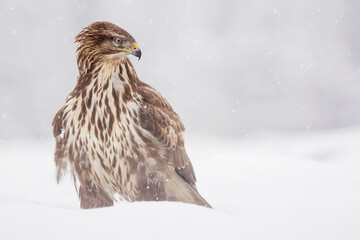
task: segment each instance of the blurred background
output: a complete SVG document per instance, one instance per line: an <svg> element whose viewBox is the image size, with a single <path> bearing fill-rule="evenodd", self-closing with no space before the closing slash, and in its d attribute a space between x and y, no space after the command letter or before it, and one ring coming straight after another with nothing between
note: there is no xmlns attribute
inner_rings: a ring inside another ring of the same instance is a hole
<svg viewBox="0 0 360 240"><path fill-rule="evenodd" d="M212 1L90 1L50 1L46 0L30 1L0 0L0 26L1 30L0 47L0 140L24 138L46 138L52 135L51 124L53 116L64 103L66 97L75 86L77 74L75 36L84 27L96 21L110 21L122 27L135 37L143 53L142 61L132 60L140 79L158 89L168 100L184 121L188 134L246 136L254 132L265 131L305 131L341 128L360 124L360 19L359 14L360 2L355 0L313 0L291 1L282 0Z"/></svg>

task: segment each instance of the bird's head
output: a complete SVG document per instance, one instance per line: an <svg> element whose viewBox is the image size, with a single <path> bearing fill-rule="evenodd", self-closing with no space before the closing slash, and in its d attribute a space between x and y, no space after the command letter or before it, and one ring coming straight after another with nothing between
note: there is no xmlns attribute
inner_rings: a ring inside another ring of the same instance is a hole
<svg viewBox="0 0 360 240"><path fill-rule="evenodd" d="M136 56L139 60L141 57L141 52L134 38L127 32L123 29L114 24L107 22L96 22L86 27L76 36L75 40L78 44L78 63L80 67L79 61L86 65L86 59L95 60L102 60L107 59L116 60L120 60L124 58L130 54Z"/></svg>

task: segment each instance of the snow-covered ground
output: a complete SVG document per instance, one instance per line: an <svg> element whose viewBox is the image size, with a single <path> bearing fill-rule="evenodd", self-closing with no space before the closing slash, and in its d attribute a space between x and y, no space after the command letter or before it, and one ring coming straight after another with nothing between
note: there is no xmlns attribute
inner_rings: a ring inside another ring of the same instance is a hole
<svg viewBox="0 0 360 240"><path fill-rule="evenodd" d="M0 144L0 239L153 239L337 239L360 239L360 128L342 130L286 134L271 133L238 139L204 138L197 136L187 136L187 148L198 178L198 189L214 208L210 209L188 204L164 202L118 203L113 207L93 210L81 210L70 178L58 185L55 183L53 157L54 144L53 140L41 141L4 142Z"/></svg>

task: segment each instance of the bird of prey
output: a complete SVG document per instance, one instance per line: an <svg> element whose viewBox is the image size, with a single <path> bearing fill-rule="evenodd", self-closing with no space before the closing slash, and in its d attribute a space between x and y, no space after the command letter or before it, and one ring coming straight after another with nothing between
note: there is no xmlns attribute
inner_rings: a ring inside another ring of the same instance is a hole
<svg viewBox="0 0 360 240"><path fill-rule="evenodd" d="M77 52L77 62L79 74L75 88L68 96L65 104L56 114L52 123L54 136L56 141L55 162L57 169L57 183L66 172L71 172L79 196L81 208L93 208L113 206L115 200L140 201L178 201L211 207L197 191L195 174L192 165L184 147L184 126L180 118L167 101L159 92L139 79L127 55L134 55L140 59L141 52L134 38L123 29L109 22L96 22L84 28L76 37L74 42L78 43Z"/></svg>

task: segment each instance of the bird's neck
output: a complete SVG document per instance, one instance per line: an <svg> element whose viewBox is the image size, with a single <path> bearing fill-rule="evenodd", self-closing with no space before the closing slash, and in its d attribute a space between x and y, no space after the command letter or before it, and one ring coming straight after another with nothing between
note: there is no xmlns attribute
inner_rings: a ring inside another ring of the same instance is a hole
<svg viewBox="0 0 360 240"><path fill-rule="evenodd" d="M90 88L104 89L104 86L108 86L110 83L117 84L127 85L133 89L135 89L139 81L136 73L134 68L129 59L125 57L126 58L113 60L111 59L107 61L100 61L93 65L85 72L80 73L77 84L76 89L80 91Z"/></svg>

